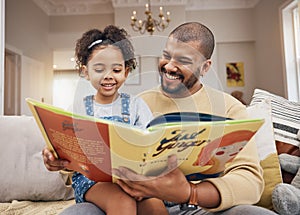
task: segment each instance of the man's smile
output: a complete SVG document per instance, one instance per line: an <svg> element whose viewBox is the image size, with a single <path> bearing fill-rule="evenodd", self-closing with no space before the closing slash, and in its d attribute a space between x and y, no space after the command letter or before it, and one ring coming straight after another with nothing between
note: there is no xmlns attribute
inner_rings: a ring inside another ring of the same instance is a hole
<svg viewBox="0 0 300 215"><path fill-rule="evenodd" d="M175 73L168 73L166 72L164 73L166 77L167 78L171 80L183 79L182 75L179 75Z"/></svg>

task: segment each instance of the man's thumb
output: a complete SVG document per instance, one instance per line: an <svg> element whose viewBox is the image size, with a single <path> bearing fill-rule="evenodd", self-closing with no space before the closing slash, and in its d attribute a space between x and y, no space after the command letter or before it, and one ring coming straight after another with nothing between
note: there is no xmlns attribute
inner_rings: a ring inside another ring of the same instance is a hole
<svg viewBox="0 0 300 215"><path fill-rule="evenodd" d="M171 171L178 167L177 162L177 157L174 153L173 155L168 156L168 170Z"/></svg>

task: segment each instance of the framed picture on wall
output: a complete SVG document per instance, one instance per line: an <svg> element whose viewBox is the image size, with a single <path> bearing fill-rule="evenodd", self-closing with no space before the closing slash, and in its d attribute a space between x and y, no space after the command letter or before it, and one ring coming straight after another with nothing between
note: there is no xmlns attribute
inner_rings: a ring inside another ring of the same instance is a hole
<svg viewBox="0 0 300 215"><path fill-rule="evenodd" d="M244 63L242 62L228 62L230 63L226 63L226 68L227 82L227 86L230 87L242 87L245 85L244 74Z"/></svg>
<svg viewBox="0 0 300 215"><path fill-rule="evenodd" d="M139 56L135 56L137 64L136 68L130 72L124 84L125 85L141 85L141 57Z"/></svg>

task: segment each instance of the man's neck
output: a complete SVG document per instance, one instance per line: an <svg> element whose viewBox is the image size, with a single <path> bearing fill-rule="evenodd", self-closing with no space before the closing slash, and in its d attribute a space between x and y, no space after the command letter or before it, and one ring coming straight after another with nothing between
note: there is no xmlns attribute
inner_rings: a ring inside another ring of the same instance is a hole
<svg viewBox="0 0 300 215"><path fill-rule="evenodd" d="M185 92L179 94L177 93L173 93L175 94L165 92L162 88L161 86L161 89L162 93L166 96L170 98L185 98L191 96L199 91L204 86L199 82L197 82L190 90L186 90Z"/></svg>

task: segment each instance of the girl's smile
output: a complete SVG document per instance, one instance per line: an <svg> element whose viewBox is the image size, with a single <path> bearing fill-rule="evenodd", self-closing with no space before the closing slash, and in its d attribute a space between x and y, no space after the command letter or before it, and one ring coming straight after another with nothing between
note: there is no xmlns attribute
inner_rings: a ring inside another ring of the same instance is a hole
<svg viewBox="0 0 300 215"><path fill-rule="evenodd" d="M114 101L118 96L118 90L122 85L125 81L129 71L125 69L125 64L123 56L121 50L116 47L112 45L107 46L101 46L94 50L88 63L85 73L85 78L90 81L94 88L97 89L97 93L95 97L96 102L103 104L110 103Z"/></svg>

